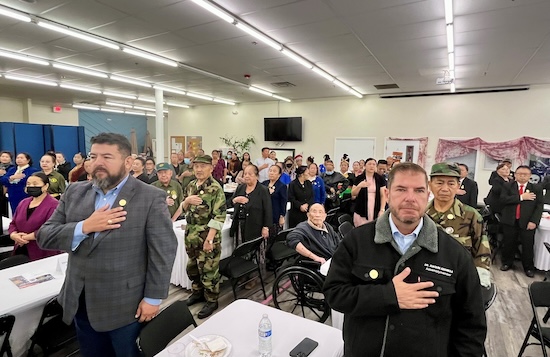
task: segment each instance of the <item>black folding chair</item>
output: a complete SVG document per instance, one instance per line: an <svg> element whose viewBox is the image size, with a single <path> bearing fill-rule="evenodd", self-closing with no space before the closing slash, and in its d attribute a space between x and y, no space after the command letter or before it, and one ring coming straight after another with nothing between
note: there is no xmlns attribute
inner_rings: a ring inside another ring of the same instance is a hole
<svg viewBox="0 0 550 357"><path fill-rule="evenodd" d="M165 348L174 338L191 325L198 327L185 301L177 301L164 309L152 320L143 327L137 340L138 346L144 357L151 357L157 354Z"/></svg>
<svg viewBox="0 0 550 357"><path fill-rule="evenodd" d="M0 261L0 270L12 267L19 265L24 264L30 261L30 259L25 255L20 254L18 255L11 256Z"/></svg>
<svg viewBox="0 0 550 357"><path fill-rule="evenodd" d="M354 227L351 222L345 221L338 227L338 231L342 237L342 238L348 233L355 228Z"/></svg>
<svg viewBox="0 0 550 357"><path fill-rule="evenodd" d="M496 286L493 282L489 288L482 287L482 297L485 311L493 304L496 299L497 293L497 288ZM488 357L486 351L485 347L484 345L482 357Z"/></svg>
<svg viewBox="0 0 550 357"><path fill-rule="evenodd" d="M219 266L220 273L230 279L235 300L237 299L236 289L237 285L242 286L253 279L250 279L244 283L238 284L239 279L257 271L260 279L265 300L267 298L258 258L258 253L260 246L263 243L264 237L259 237L243 243L236 247L236 248L231 256L220 261Z"/></svg>
<svg viewBox="0 0 550 357"><path fill-rule="evenodd" d="M13 357L11 349L9 342L9 338L15 322L15 315L7 314L0 316L0 337L4 335L4 340L1 346L0 351L0 357L3 357L5 353L9 357Z"/></svg>
<svg viewBox="0 0 550 357"><path fill-rule="evenodd" d="M277 274L277 271L282 264L286 261L298 256L298 253L293 249L288 247L286 241L287 235L294 229L288 229L282 231L278 233L271 245L267 250L267 255L274 266L275 274Z"/></svg>
<svg viewBox="0 0 550 357"><path fill-rule="evenodd" d="M67 325L62 320L63 310L56 297L54 297L48 301L44 308L38 325L31 339L31 345L28 352L28 356L35 356L34 350L36 345L41 348L43 356L48 356L54 352L58 351L76 341L76 332L74 323ZM77 351L78 347L74 349Z"/></svg>
<svg viewBox="0 0 550 357"><path fill-rule="evenodd" d="M347 213L340 215L338 218L338 222L340 225L345 222L349 222L349 223L353 224L353 220L351 216L348 214Z"/></svg>
<svg viewBox="0 0 550 357"><path fill-rule="evenodd" d="M550 327L543 327L536 308L543 307L548 308L542 320L545 325L550 317L550 282L533 282L529 287L529 293L533 314L533 318L530 325L519 353L517 357L521 357L523 353L528 345L541 345L543 356L548 357L546 349L548 346L550 349ZM534 337L538 342L528 342L530 337Z"/></svg>

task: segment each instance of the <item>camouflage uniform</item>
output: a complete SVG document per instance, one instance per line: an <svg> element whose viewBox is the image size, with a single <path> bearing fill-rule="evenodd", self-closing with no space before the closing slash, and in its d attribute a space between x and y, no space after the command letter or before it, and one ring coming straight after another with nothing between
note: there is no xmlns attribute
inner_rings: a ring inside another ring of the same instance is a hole
<svg viewBox="0 0 550 357"><path fill-rule="evenodd" d="M455 198L454 203L448 211L444 212L437 212L433 204L433 200L429 203L426 212L436 224L440 225L445 231L465 247L471 254L474 259L475 266L481 268L489 270L491 262L491 253L488 239L483 230L483 219L477 210L467 205L462 204L459 200Z"/></svg>
<svg viewBox="0 0 550 357"><path fill-rule="evenodd" d="M48 193L53 197L59 200L61 195L65 192L66 187L66 183L64 178L61 174L56 171L52 171L48 176L50 184L48 189Z"/></svg>
<svg viewBox="0 0 550 357"><path fill-rule="evenodd" d="M221 233L226 217L225 195L222 187L211 175L203 184L197 187L197 179L191 181L187 186L184 195L184 199L192 195L199 195L204 202L200 205L191 205L187 208L186 215L187 227L185 241L185 246L189 259L187 266L187 273L190 280L192 280L192 287L193 293L203 291L207 301L212 302L216 302L219 294L219 283L220 277L219 268L219 264L221 253ZM213 250L207 253L203 250L203 246L208 234L210 227L217 230L213 243Z"/></svg>
<svg viewBox="0 0 550 357"><path fill-rule="evenodd" d="M168 185L163 185L159 180L152 183L151 185L157 187L161 189L167 193L167 197L171 197L174 201L174 204L171 206L167 206L170 213L170 218L173 216L183 201L183 192L181 186L178 181L171 179Z"/></svg>

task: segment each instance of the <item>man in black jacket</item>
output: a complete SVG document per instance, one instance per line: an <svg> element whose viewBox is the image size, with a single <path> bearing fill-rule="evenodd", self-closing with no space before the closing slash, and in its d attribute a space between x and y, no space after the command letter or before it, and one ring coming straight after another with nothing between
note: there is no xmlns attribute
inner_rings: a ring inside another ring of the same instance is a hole
<svg viewBox="0 0 550 357"><path fill-rule="evenodd" d="M469 178L468 179L469 167L465 164L459 164L460 172L459 188L457 192L456 197L462 203L471 206L469 207L477 208L478 196L478 186L477 182Z"/></svg>
<svg viewBox="0 0 550 357"><path fill-rule="evenodd" d="M427 174L420 166L410 163L401 163L393 168L388 177L388 194L389 210L376 220L354 229L341 243L332 258L331 266L324 287L325 298L332 308L345 314L344 327L345 357L397 356L402 357L413 357L482 356L486 331L486 323L479 280L472 258L460 244L441 229L424 213L428 200Z"/></svg>
<svg viewBox="0 0 550 357"><path fill-rule="evenodd" d="M535 231L540 222L544 205L542 191L541 187L530 183L531 171L528 166L519 166L516 170L515 174L516 180L505 184L502 189L500 200L503 205L501 213L501 222L504 226L504 237L502 251L502 263L501 270L506 271L512 268L515 253L517 246L518 236L522 246L522 254L521 254L523 269L528 277L534 277L533 247Z"/></svg>

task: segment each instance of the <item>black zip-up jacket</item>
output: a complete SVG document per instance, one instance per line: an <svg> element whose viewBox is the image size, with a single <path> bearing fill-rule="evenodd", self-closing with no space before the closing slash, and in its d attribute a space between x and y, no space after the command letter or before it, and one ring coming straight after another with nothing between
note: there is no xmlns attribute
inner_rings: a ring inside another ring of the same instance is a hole
<svg viewBox="0 0 550 357"><path fill-rule="evenodd" d="M486 332L486 321L478 275L471 256L459 243L436 226L428 216L424 216L422 229L414 242L403 256L393 238L389 222L389 211L377 220L361 226L349 233L339 246L332 258L331 266L324 287L325 297L332 308L345 314L343 331L346 357L408 357L451 357L482 356ZM432 281L435 285L429 290L436 290L440 294L435 303L424 309L412 310L400 310L392 279L407 267L412 269L405 282Z"/></svg>

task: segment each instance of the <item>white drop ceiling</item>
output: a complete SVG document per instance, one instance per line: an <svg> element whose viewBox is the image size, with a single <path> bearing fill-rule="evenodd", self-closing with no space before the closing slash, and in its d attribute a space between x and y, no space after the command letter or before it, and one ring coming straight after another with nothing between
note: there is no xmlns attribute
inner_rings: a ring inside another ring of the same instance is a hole
<svg viewBox="0 0 550 357"><path fill-rule="evenodd" d="M46 20L55 22L168 58L241 83L230 83L183 68L170 67L44 29L33 23L24 23L0 15L0 48L46 59L94 69L239 102L263 101L272 99L248 90L246 85L253 85L293 100L336 97L354 97L318 75L188 0L38 0L34 3L17 0L1 0L0 4ZM450 87L436 85L436 77L443 77L448 64L443 0L215 0L214 2L363 94L440 91ZM457 90L550 83L550 0L454 0L454 23ZM105 90L152 97L153 90L49 67L41 66L0 57L0 73L22 75ZM0 97L30 98L42 104L69 104L75 102L104 103L106 96L12 81L0 78ZM190 105L214 104L200 99L166 93L171 99ZM396 83L400 89L378 90L373 85ZM294 86L279 88L271 84L278 82L291 82Z"/></svg>

